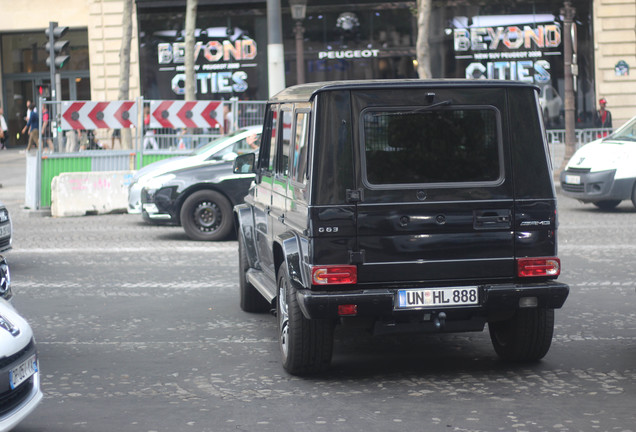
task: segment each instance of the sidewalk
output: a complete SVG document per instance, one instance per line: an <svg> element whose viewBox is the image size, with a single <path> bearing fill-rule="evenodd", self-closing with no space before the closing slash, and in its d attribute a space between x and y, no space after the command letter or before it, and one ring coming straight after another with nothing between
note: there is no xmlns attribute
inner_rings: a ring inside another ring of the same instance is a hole
<svg viewBox="0 0 636 432"><path fill-rule="evenodd" d="M26 155L23 147L13 147L6 150L0 150L0 200L8 207L12 217L17 217L19 212L29 216L50 216L50 210L33 210L25 208L26 168Z"/></svg>

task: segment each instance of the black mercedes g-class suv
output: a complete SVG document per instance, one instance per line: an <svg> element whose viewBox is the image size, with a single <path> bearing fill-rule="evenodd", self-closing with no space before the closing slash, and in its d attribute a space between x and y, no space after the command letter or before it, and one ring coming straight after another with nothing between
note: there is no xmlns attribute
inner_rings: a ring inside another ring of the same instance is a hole
<svg viewBox="0 0 636 432"><path fill-rule="evenodd" d="M268 100L260 154L238 156L233 170L257 174L245 202L234 209L238 231L241 308L249 313L276 309L283 366L291 374L306 374L327 369L331 359L335 325L354 321L367 325L375 332L451 332L482 331L487 323L494 349L501 358L513 361L536 361L546 355L552 340L555 308L562 307L570 287L555 281L561 270L557 255L557 220L555 190L536 87L518 82L470 80L385 80L314 83L290 87Z"/></svg>

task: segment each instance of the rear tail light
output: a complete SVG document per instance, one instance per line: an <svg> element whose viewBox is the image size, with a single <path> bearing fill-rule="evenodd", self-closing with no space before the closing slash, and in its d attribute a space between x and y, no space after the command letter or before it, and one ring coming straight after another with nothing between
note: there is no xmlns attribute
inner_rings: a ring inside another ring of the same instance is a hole
<svg viewBox="0 0 636 432"><path fill-rule="evenodd" d="M560 262L559 258L553 257L546 258L521 258L517 259L517 275L520 277L556 277L560 275Z"/></svg>
<svg viewBox="0 0 636 432"><path fill-rule="evenodd" d="M351 284L357 283L357 267L353 265L327 265L325 266L314 266L312 269L312 280L313 284L318 285Z"/></svg>
<svg viewBox="0 0 636 432"><path fill-rule="evenodd" d="M356 304L346 304L342 305L338 305L338 315L341 316L353 316L357 315L358 308Z"/></svg>

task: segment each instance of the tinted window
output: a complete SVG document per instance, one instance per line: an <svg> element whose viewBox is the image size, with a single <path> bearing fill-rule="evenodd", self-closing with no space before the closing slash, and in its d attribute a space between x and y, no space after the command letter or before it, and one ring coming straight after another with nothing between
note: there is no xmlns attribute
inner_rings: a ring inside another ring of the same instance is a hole
<svg viewBox="0 0 636 432"><path fill-rule="evenodd" d="M501 154L497 111L490 108L463 107L450 109L397 111L383 110L367 110L363 113L364 143L366 162L366 179L371 185L394 184L483 182L497 182L501 176Z"/></svg>
<svg viewBox="0 0 636 432"><path fill-rule="evenodd" d="M296 114L294 144L292 175L293 180L300 183L304 183L306 174L307 160L307 152L309 132L309 114L306 112L300 112Z"/></svg>

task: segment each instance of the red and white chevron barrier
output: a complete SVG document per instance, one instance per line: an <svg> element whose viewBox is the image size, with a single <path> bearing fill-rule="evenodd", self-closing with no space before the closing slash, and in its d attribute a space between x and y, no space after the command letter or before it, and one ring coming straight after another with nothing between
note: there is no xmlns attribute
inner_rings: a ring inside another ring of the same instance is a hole
<svg viewBox="0 0 636 432"><path fill-rule="evenodd" d="M138 126L138 102L130 101L100 102L82 101L70 101L68 102L62 102L61 125L63 130L79 129L83 129L87 130L104 128L115 129L129 128Z"/></svg>
<svg viewBox="0 0 636 432"><path fill-rule="evenodd" d="M187 101L159 100L157 101L150 101L150 128L167 128L171 129L184 128L215 128L223 126L223 101Z"/></svg>

